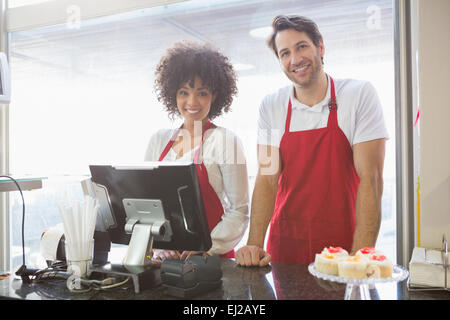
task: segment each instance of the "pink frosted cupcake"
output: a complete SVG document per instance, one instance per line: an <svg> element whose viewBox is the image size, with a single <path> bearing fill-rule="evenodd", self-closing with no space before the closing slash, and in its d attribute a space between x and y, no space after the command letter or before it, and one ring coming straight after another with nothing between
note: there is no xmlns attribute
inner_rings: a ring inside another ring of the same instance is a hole
<svg viewBox="0 0 450 320"><path fill-rule="evenodd" d="M331 255L339 257L343 257L348 256L348 252L344 249L341 247L335 247L329 246L331 247L325 247L322 252L322 253L326 253Z"/></svg>
<svg viewBox="0 0 450 320"><path fill-rule="evenodd" d="M369 258L368 276L370 277L381 278L388 278L392 277L393 268L393 264L387 257L382 254L372 254Z"/></svg>
<svg viewBox="0 0 450 320"><path fill-rule="evenodd" d="M315 263L314 265L317 270L318 271L325 274L334 275L338 276L338 262L340 259L340 257L325 252L320 254L316 254L315 259Z"/></svg>
<svg viewBox="0 0 450 320"><path fill-rule="evenodd" d="M355 255L362 255L369 259L373 254L382 254L381 252L377 250L373 247L364 247L366 248L361 248L361 249L357 251Z"/></svg>
<svg viewBox="0 0 450 320"><path fill-rule="evenodd" d="M329 246L331 247L325 247L320 254L316 254L315 259L315 267L319 272L331 275L338 275L338 262L343 258L348 257L348 252L344 249L340 247L335 247Z"/></svg>
<svg viewBox="0 0 450 320"><path fill-rule="evenodd" d="M353 278L362 279L367 277L367 272L368 260L366 256L360 255L353 256L349 256L345 258L338 262L338 272L340 277L349 278Z"/></svg>

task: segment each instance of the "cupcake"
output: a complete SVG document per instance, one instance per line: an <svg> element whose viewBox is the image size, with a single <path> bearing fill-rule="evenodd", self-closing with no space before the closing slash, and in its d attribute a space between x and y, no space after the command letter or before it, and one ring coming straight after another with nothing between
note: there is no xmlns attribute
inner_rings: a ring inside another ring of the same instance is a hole
<svg viewBox="0 0 450 320"><path fill-rule="evenodd" d="M378 251L373 247L364 247L366 248L362 248L356 252L356 255L362 255L368 258L370 258L371 255L376 254L383 254L379 251Z"/></svg>
<svg viewBox="0 0 450 320"><path fill-rule="evenodd" d="M368 258L361 254L360 255L350 256L344 258L338 262L338 273L340 277L349 278L355 278L359 279L366 278L367 276Z"/></svg>
<svg viewBox="0 0 450 320"><path fill-rule="evenodd" d="M372 254L369 258L368 262L369 266L367 270L367 274L369 277L382 278L388 278L392 277L393 268L393 264L387 257L382 254Z"/></svg>
<svg viewBox="0 0 450 320"><path fill-rule="evenodd" d="M323 249L322 253L325 253L330 254L336 256L342 257L343 256L348 256L348 252L344 249L341 247L334 247L330 246Z"/></svg>
<svg viewBox="0 0 450 320"><path fill-rule="evenodd" d="M326 252L324 252L320 254L316 254L315 259L315 263L314 265L317 270L322 273L332 275L338 275L338 262L340 259L340 257Z"/></svg>

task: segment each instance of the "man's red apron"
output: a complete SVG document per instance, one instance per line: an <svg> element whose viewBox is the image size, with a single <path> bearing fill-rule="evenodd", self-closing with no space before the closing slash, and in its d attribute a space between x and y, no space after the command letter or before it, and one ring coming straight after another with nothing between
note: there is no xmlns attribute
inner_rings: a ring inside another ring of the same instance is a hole
<svg viewBox="0 0 450 320"><path fill-rule="evenodd" d="M224 213L223 207L220 200L215 191L209 182L208 173L206 168L202 160L199 164L199 155L202 148L204 133L211 127L211 122L208 122L202 135L202 143L195 153L194 160L201 190L203 201L210 233L221 220L221 218ZM178 129L172 137L157 161L163 161L163 160L169 151L178 135L180 129ZM234 258L234 249L226 253L221 255L221 257L230 258Z"/></svg>
<svg viewBox="0 0 450 320"><path fill-rule="evenodd" d="M280 143L280 150L282 162L282 168L278 183L278 189L274 212L271 222L267 247L267 251L271 254L273 262L308 264L314 261L315 254L321 252L325 246L338 246L351 250L355 225L355 203L359 179L354 166L352 149L347 138L338 125L337 118L337 107L333 80L330 76L331 91L330 110L327 127L303 131L289 132L292 106L289 102L284 134Z"/></svg>

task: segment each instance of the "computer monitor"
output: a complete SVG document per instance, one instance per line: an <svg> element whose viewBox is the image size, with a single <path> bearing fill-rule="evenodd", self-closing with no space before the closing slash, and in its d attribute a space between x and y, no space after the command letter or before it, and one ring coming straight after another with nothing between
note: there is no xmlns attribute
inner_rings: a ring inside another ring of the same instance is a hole
<svg viewBox="0 0 450 320"><path fill-rule="evenodd" d="M10 102L10 76L8 64L6 56L3 52L0 52L0 104L5 102L5 104Z"/></svg>
<svg viewBox="0 0 450 320"><path fill-rule="evenodd" d="M101 202L96 227L96 231L107 231L112 242L129 245L124 265L136 265L141 266L149 263L149 251L153 248L179 250L208 251L212 244L195 165L191 162L146 162L141 164L127 165L90 165L92 187L90 191Z"/></svg>

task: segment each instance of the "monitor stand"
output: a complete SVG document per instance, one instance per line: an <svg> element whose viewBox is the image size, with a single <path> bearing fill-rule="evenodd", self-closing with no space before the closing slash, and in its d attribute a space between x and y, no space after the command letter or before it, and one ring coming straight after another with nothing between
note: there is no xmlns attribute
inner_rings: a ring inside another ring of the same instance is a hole
<svg viewBox="0 0 450 320"><path fill-rule="evenodd" d="M132 278L136 294L143 290L161 285L160 268L151 264L152 255L153 235L159 234L159 225L157 229L154 224L141 224L136 221L129 221L132 233L127 252L122 264L113 264L109 262L102 264L92 264L88 269L87 276L90 277L96 274L105 274L113 276L128 276Z"/></svg>
<svg viewBox="0 0 450 320"><path fill-rule="evenodd" d="M150 265L144 266L131 266L120 264L113 264L108 262L108 263L101 265L94 265L90 266L87 275L89 277L93 276L97 273L104 274L111 276L127 276L131 277L134 286L134 290L136 294L140 293L143 290L153 288L158 286L161 284L160 269L161 268Z"/></svg>

